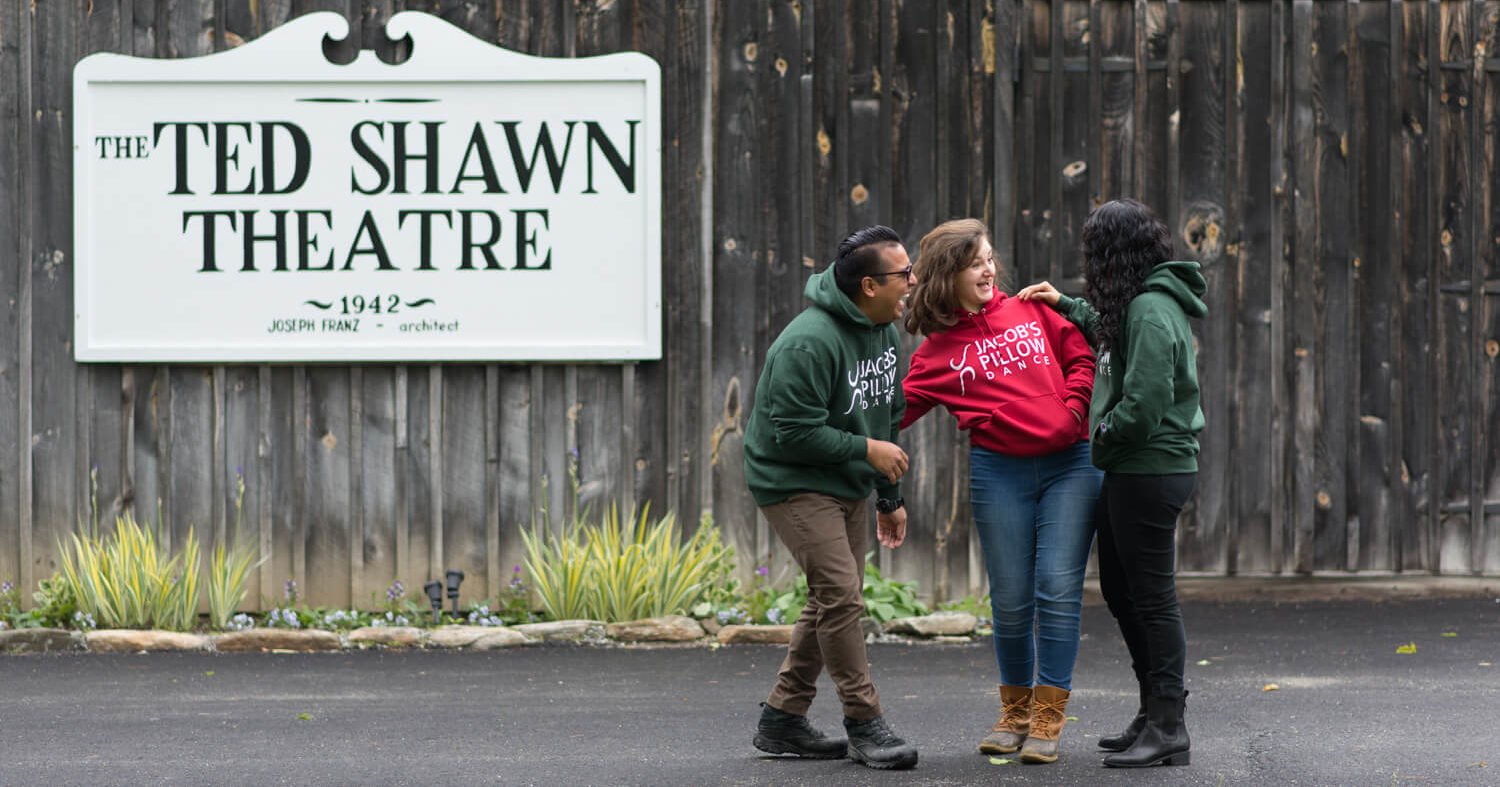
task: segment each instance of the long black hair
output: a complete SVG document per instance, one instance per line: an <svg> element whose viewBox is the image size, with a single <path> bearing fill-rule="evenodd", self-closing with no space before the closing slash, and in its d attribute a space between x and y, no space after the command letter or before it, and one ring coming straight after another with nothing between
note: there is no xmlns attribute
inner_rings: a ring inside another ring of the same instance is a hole
<svg viewBox="0 0 1500 787"><path fill-rule="evenodd" d="M1168 228L1146 205L1131 199L1120 199L1101 205L1090 214L1082 230L1082 239L1085 262L1086 297L1099 315L1094 338L1099 351L1117 347L1130 302L1145 289L1145 281L1155 266L1172 258L1173 248Z"/></svg>

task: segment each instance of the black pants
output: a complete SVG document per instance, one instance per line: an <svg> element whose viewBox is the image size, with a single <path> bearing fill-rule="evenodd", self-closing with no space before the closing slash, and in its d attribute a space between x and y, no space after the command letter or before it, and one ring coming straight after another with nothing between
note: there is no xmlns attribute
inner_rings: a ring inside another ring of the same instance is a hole
<svg viewBox="0 0 1500 787"><path fill-rule="evenodd" d="M1196 473L1165 475L1110 474L1106 473L1096 514L1099 574L1102 594L1123 635L1138 683L1151 696L1177 699L1184 695L1185 631L1175 588L1175 529L1178 515L1195 488Z"/></svg>

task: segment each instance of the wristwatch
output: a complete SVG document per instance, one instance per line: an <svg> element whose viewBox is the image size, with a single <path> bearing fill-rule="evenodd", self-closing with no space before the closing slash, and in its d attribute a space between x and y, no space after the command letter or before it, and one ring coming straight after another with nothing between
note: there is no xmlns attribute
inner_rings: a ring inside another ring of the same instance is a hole
<svg viewBox="0 0 1500 787"><path fill-rule="evenodd" d="M876 504L876 508L879 513L886 514L892 513L904 506L904 497L897 497L893 499L883 498L877 498Z"/></svg>

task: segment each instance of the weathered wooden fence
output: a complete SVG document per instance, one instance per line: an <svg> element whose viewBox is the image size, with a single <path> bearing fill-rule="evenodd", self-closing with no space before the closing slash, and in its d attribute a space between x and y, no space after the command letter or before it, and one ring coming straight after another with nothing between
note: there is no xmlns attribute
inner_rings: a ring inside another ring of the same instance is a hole
<svg viewBox="0 0 1500 787"><path fill-rule="evenodd" d="M129 507L180 539L190 526L219 537L239 523L269 557L252 583L251 596L273 600L292 577L315 604L364 603L395 577L413 584L451 566L467 570L466 596L481 597L503 586L522 553L518 532L537 508L571 511L570 473L584 501L713 513L747 565L784 561L743 487L740 441L759 366L771 338L801 307L800 286L851 228L882 221L911 242L947 217L980 216L989 222L1013 285L1043 277L1079 289L1078 230L1093 203L1130 195L1154 204L1175 230L1180 253L1205 263L1212 316L1199 327L1207 428L1198 496L1181 527L1181 569L1212 574L1343 572L1500 573L1500 418L1496 418L1500 213L1496 199L1497 3L922 0L475 0L468 2L225 0L5 0L0 25L0 395L0 576L31 585L54 570L56 539L89 514L92 488L104 516ZM635 365L84 366L72 362L71 67L93 51L182 58L232 47L312 9L347 13L353 34L328 52L344 62L361 46L401 58L381 25L396 10L428 10L501 47L566 58L634 48L663 65L665 360ZM911 430L912 543L881 560L938 597L982 588L966 507L966 445L939 413ZM238 477L248 485L242 511L235 506Z"/></svg>

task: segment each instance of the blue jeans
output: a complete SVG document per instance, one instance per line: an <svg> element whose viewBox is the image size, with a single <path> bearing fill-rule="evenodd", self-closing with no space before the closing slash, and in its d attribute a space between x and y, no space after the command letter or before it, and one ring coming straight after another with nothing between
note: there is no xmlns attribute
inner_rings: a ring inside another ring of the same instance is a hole
<svg viewBox="0 0 1500 787"><path fill-rule="evenodd" d="M971 450L971 504L990 582L995 648L1003 684L1021 686L1045 685L1069 690L1078 648L1084 575L1094 529L1094 512L1104 474L1092 465L1088 442L1081 442L1056 453L1038 457L1011 457L974 446Z"/></svg>

